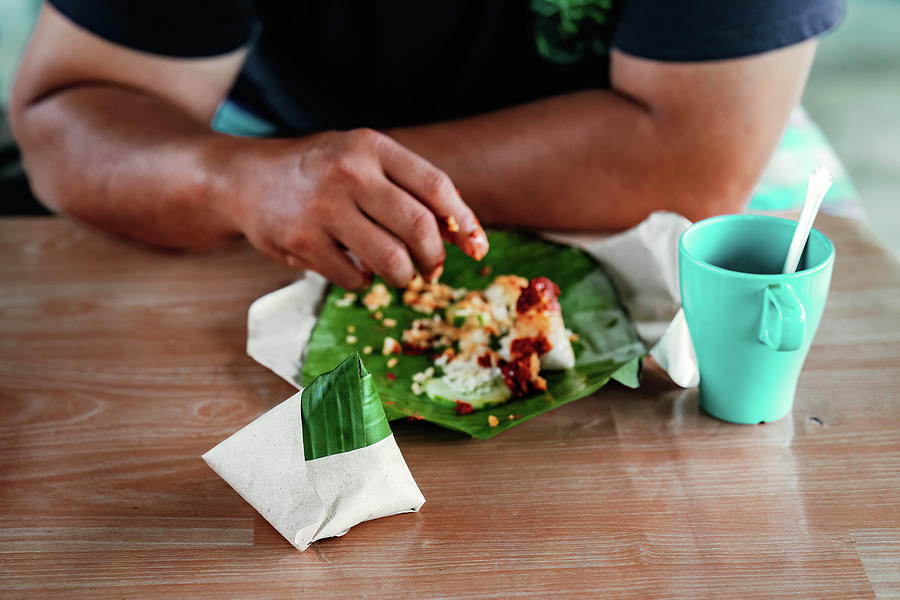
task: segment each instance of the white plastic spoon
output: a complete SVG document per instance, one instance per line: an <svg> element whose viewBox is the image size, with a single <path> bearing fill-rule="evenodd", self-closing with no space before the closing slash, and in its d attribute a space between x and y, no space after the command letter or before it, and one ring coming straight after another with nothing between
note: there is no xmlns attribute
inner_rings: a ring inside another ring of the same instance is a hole
<svg viewBox="0 0 900 600"><path fill-rule="evenodd" d="M813 174L809 176L806 195L784 265L782 273L787 274L794 273L798 266L800 258L812 228L813 223L825 196L832 184L831 173L827 167L820 165Z"/></svg>

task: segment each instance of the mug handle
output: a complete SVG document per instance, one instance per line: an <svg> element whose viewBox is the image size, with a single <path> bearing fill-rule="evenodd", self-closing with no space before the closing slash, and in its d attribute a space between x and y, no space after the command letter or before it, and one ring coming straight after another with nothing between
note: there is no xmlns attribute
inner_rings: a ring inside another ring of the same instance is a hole
<svg viewBox="0 0 900 600"><path fill-rule="evenodd" d="M788 284L770 284L765 288L758 340L776 351L794 351L800 348L805 337L806 329L806 318L805 311L797 296Z"/></svg>

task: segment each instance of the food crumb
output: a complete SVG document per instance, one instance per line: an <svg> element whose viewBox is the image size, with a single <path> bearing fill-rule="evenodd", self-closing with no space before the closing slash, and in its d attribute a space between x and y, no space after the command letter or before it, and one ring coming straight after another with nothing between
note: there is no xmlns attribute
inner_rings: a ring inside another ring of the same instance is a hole
<svg viewBox="0 0 900 600"><path fill-rule="evenodd" d="M389 336L386 336L383 342L382 353L384 356L388 356L392 354L399 353L402 351L402 347L400 343L395 339Z"/></svg>
<svg viewBox="0 0 900 600"><path fill-rule="evenodd" d="M411 385L411 391L416 395L420 395L423 391L423 389L421 383L414 381Z"/></svg>
<svg viewBox="0 0 900 600"><path fill-rule="evenodd" d="M470 414L475 411L470 403L464 402L460 400L456 400L455 403L454 410L456 414L461 416Z"/></svg>
<svg viewBox="0 0 900 600"><path fill-rule="evenodd" d="M392 297L390 292L386 286L382 283L377 283L372 286L370 290L363 298L363 303L368 310L373 311L386 307L390 304Z"/></svg>
<svg viewBox="0 0 900 600"><path fill-rule="evenodd" d="M494 415L488 415L488 423L490 427L495 427L499 425L499 419Z"/></svg>
<svg viewBox="0 0 900 600"><path fill-rule="evenodd" d="M371 354L373 350L372 346L370 346L366 345L368 346L364 346L362 350L363 354L367 355Z"/></svg>
<svg viewBox="0 0 900 600"><path fill-rule="evenodd" d="M345 293L343 297L335 301L335 305L339 307L347 307L354 303L358 295L351 293Z"/></svg>
<svg viewBox="0 0 900 600"><path fill-rule="evenodd" d="M397 321L395 319L391 318L387 318L383 319L382 324L387 327L394 327L397 325Z"/></svg>
<svg viewBox="0 0 900 600"><path fill-rule="evenodd" d="M480 269L479 270L479 275L483 276L487 276L491 274L492 270L492 268L490 265L486 265Z"/></svg>
<svg viewBox="0 0 900 600"><path fill-rule="evenodd" d="M346 336L345 341L349 344L354 344L358 341L356 336L354 335L350 335Z"/></svg>
<svg viewBox="0 0 900 600"><path fill-rule="evenodd" d="M511 421L521 418L521 415L513 414L509 414L507 418L507 419Z"/></svg>
<svg viewBox="0 0 900 600"><path fill-rule="evenodd" d="M383 313L380 311L376 311L372 316L373 318L377 320L381 320L383 317Z"/></svg>
<svg viewBox="0 0 900 600"><path fill-rule="evenodd" d="M392 406L396 404L396 402L394 401L383 401L381 402L385 405Z"/></svg>
<svg viewBox="0 0 900 600"><path fill-rule="evenodd" d="M353 332L354 334L356 329L354 325L348 325L347 328L347 332L352 334Z"/></svg>
<svg viewBox="0 0 900 600"><path fill-rule="evenodd" d="M450 215L446 219L447 230L452 233L458 232L460 230L459 225L454 216Z"/></svg>
<svg viewBox="0 0 900 600"><path fill-rule="evenodd" d="M389 381L393 381L396 379L396 375L394 373L390 372L387 373L387 378Z"/></svg>
<svg viewBox="0 0 900 600"><path fill-rule="evenodd" d="M387 366L388 368L392 368L396 366L399 362L397 357L391 357L387 362Z"/></svg>
<svg viewBox="0 0 900 600"><path fill-rule="evenodd" d="M428 350L428 346L421 346L414 344L404 342L402 345L402 350L404 354L413 356L425 354Z"/></svg>

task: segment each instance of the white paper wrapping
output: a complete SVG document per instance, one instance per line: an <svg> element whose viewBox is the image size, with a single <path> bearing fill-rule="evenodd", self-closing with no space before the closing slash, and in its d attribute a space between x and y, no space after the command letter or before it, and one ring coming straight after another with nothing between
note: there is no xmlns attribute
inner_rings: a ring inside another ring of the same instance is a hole
<svg viewBox="0 0 900 600"><path fill-rule="evenodd" d="M410 472L392 435L368 447L308 461L304 459L300 409L301 395L299 391L234 434L203 455L202 459L297 549L304 550L314 540L343 535L353 526L364 521L401 513L418 511L425 501Z"/></svg>
<svg viewBox="0 0 900 600"><path fill-rule="evenodd" d="M680 387L695 387L699 381L699 374L693 349L684 315L680 308L680 293L678 277L678 241L681 233L692 224L688 219L670 212L658 211L633 228L621 233L609 236L590 234L566 234L544 233L546 238L580 248L601 263L614 282L621 300L634 324L638 335L650 354Z"/></svg>
<svg viewBox="0 0 900 600"><path fill-rule="evenodd" d="M677 265L677 244L680 234L690 225L690 221L674 213L656 212L634 228L615 235L545 233L543 237L582 249L603 264L612 279L644 345L675 383L683 387L695 387L699 379L694 353L680 304ZM299 374L307 343L317 318L328 282L316 273L306 272L297 282L262 297L252 304L249 311L247 352L253 358L299 388Z"/></svg>
<svg viewBox="0 0 900 600"><path fill-rule="evenodd" d="M247 350L248 355L299 389L301 385L298 376L307 344L321 309L328 283L324 277L312 271L304 271L299 279L291 284L256 300L249 308Z"/></svg>

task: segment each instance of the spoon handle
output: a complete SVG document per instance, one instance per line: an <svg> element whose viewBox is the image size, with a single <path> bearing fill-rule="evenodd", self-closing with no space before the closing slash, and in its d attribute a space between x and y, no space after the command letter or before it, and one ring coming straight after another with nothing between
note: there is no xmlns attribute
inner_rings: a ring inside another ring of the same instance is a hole
<svg viewBox="0 0 900 600"><path fill-rule="evenodd" d="M788 274L796 271L804 248L825 195L832 185L831 172L825 167L820 165L809 177L806 195L783 268L782 273Z"/></svg>

